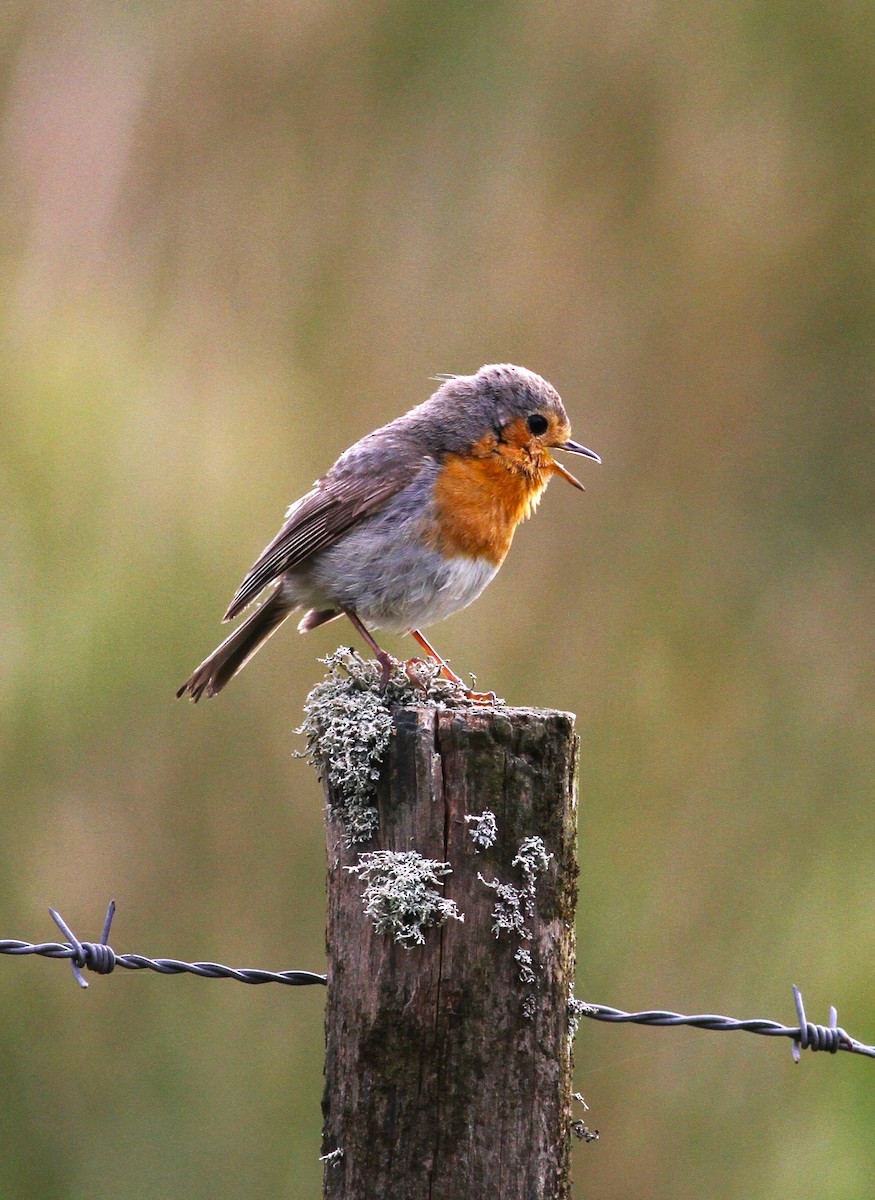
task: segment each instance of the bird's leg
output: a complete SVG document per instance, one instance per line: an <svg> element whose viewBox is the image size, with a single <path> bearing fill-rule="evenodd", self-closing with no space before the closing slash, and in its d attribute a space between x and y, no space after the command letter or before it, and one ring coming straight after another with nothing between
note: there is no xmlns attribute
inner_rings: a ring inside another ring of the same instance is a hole
<svg viewBox="0 0 875 1200"><path fill-rule="evenodd" d="M426 652L431 659L440 665L441 671L445 678L463 687L465 686L463 680L450 668L448 664L418 629L410 629L410 634Z"/></svg>
<svg viewBox="0 0 875 1200"><path fill-rule="evenodd" d="M445 678L461 687L468 698L478 703L494 704L497 698L494 692L482 693L473 691L467 687L462 679L450 668L448 664L419 630L411 629L410 634L426 652L432 660L438 663Z"/></svg>
<svg viewBox="0 0 875 1200"><path fill-rule="evenodd" d="M372 651L380 665L382 674L382 686L385 690L388 685L390 679L393 661L390 655L381 648L353 609L343 609L345 614Z"/></svg>

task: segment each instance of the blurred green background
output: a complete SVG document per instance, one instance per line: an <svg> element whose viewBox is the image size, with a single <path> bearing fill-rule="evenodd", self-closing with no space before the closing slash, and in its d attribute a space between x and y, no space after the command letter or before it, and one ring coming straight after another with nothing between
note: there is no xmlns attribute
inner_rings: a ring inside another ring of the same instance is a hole
<svg viewBox="0 0 875 1200"><path fill-rule="evenodd" d="M46 905L57 905L81 937L97 938L109 896L120 902L112 941L117 950L272 968L323 968L324 858L320 787L293 753L304 697L322 671L316 660L353 634L334 624L301 639L286 628L217 702L176 704L173 691L224 633L218 621L239 580L292 501L351 441L430 394L429 375L513 360L545 374L564 396L576 437L601 452L584 497L556 482L479 605L433 631L440 649L512 702L574 709L582 738L579 997L627 1008L661 1007L793 1020L790 982L801 984L811 1019L824 1020L831 1001L851 1034L875 1042L873 880L870 849L873 762L875 257L875 9L865 4L485 3L43 2L2 5L0 138L0 489L0 750L2 757L0 936L53 941ZM0 961L0 1193L5 1198L318 1196L323 991L290 991L120 973L80 994L65 965ZM575 1072L601 1142L575 1148L576 1197L771 1200L872 1196L875 1063L847 1056L791 1061L789 1042L688 1031L617 1029L583 1022Z"/></svg>

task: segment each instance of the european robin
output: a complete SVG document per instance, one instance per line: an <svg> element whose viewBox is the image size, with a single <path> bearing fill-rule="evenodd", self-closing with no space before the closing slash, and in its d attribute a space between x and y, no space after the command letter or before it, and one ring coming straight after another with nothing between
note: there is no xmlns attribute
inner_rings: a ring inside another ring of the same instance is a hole
<svg viewBox="0 0 875 1200"><path fill-rule="evenodd" d="M583 490L583 486L550 452L562 449L600 462L599 455L570 439L570 424L557 390L537 374L514 365L485 365L474 375L440 375L441 386L428 400L354 444L286 513L285 523L245 576L223 617L232 620L272 584L266 599L194 672L176 695L188 693L192 700L217 694L293 611L307 609L297 627L303 633L345 614L378 658L386 682L393 662L374 640L371 629L410 633L449 678L461 683L419 630L468 606L495 576L509 549L517 525L532 513L554 473Z"/></svg>

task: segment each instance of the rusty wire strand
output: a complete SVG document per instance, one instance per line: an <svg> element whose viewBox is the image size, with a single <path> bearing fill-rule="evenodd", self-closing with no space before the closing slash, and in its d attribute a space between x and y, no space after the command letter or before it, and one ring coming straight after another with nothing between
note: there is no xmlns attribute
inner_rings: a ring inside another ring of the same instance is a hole
<svg viewBox="0 0 875 1200"><path fill-rule="evenodd" d="M293 986L327 983L326 975L305 971L272 972L249 968L233 968L210 962L187 963L172 959L153 959L133 954L118 954L107 944L115 908L115 901L110 901L100 942L80 941L57 912L50 908L51 915L68 940L64 943L33 944L16 940L0 940L0 954L20 955L33 954L69 960L79 986L87 987L82 970L108 975L117 965L132 970L152 970L162 974L188 973L205 978L226 978L249 984L276 983ZM799 1061L802 1050L836 1052L840 1050L875 1059L875 1047L860 1042L838 1026L836 1009L830 1006L828 1026L807 1021L800 989L792 985L798 1020L798 1026L788 1026L766 1019L740 1020L713 1014L687 1016L669 1011L652 1010L630 1013L604 1005L580 1004L575 1008L579 1016L610 1023L631 1023L663 1027L687 1026L714 1031L741 1031L766 1036L781 1036L791 1038L794 1061Z"/></svg>

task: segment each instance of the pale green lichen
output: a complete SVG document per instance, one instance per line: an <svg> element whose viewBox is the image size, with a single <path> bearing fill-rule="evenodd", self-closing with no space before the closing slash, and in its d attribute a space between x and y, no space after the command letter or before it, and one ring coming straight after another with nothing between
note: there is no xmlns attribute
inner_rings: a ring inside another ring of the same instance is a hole
<svg viewBox="0 0 875 1200"><path fill-rule="evenodd" d="M465 920L454 901L446 899L439 890L443 886L441 877L451 873L450 863L426 859L415 851L375 851L360 855L358 864L344 868L366 881L363 897L365 912L372 919L376 933L389 933L395 942L408 948L424 943L426 929L442 926L448 919Z"/></svg>
<svg viewBox="0 0 875 1200"><path fill-rule="evenodd" d="M568 1019L569 1040L572 1044L577 1034L580 1022L583 1017L595 1013L595 1008L585 1002L575 998L573 991L570 991L567 1010Z"/></svg>
<svg viewBox="0 0 875 1200"><path fill-rule="evenodd" d="M498 938L503 932L514 934L522 939L530 940L532 935L526 924L526 914L523 909L526 896L524 891L509 884L502 883L496 878L490 881L478 872L478 879L487 887L496 892L496 898L492 913L494 935Z"/></svg>
<svg viewBox="0 0 875 1200"><path fill-rule="evenodd" d="M344 1151L342 1147L338 1147L326 1154L319 1156L319 1161L329 1166L337 1165L344 1156Z"/></svg>
<svg viewBox="0 0 875 1200"><path fill-rule="evenodd" d="M548 867L553 854L547 851L543 841L540 837L534 836L523 839L512 862L512 866L520 866L526 878L527 890L534 897L534 887L537 879Z"/></svg>
<svg viewBox="0 0 875 1200"><path fill-rule="evenodd" d="M599 1130L590 1130L582 1119L576 1119L571 1122L571 1129L572 1135L578 1139L588 1143L599 1140ZM572 1099L580 1103L585 1113L590 1109L583 1096L579 1091L572 1094Z"/></svg>
<svg viewBox="0 0 875 1200"><path fill-rule="evenodd" d="M383 688L380 664L363 658L351 649L342 647L323 660L329 670L325 679L312 689L304 706L305 718L298 732L307 737L305 756L328 784L331 797L331 815L342 825L347 846L369 841L377 832L378 816L374 802L381 766L393 732L392 709L403 705L466 706L471 702L460 686L441 678L438 664L425 662L415 664L416 685L401 664L396 664L387 686Z"/></svg>
<svg viewBox="0 0 875 1200"><path fill-rule="evenodd" d="M522 888L499 881L496 877L491 882L478 873L478 879L487 887L495 891L496 899L493 911L493 932L497 938L504 932L515 934L522 939L531 940L532 935L526 923L535 911L535 888L538 876L546 870L553 856L546 848L542 838L536 836L523 839L511 865L520 868L524 876L525 884Z"/></svg>
<svg viewBox="0 0 875 1200"><path fill-rule="evenodd" d="M469 831L476 853L483 849L488 849L494 844L497 838L497 823L494 813L489 810L484 810L483 813L465 816L465 821L470 824Z"/></svg>
<svg viewBox="0 0 875 1200"><path fill-rule="evenodd" d="M537 977L533 967L532 955L530 951L521 946L517 950L513 956L518 965L519 969L518 975L520 982L529 985L536 983Z"/></svg>
<svg viewBox="0 0 875 1200"><path fill-rule="evenodd" d="M488 880L478 872L478 879L488 888L495 892L495 901L492 912L493 932L497 938L505 933L518 938L522 944L515 951L514 958L517 964L519 981L527 987L537 988L539 968L535 964L531 950L524 945L533 938L528 922L535 913L535 891L538 878L548 867L553 857L540 837L532 836L522 840L511 864L522 872L524 879L522 888L503 882L496 878ZM537 1009L537 1001L534 992L528 992L522 1000L522 1013L525 1019L533 1019Z"/></svg>

